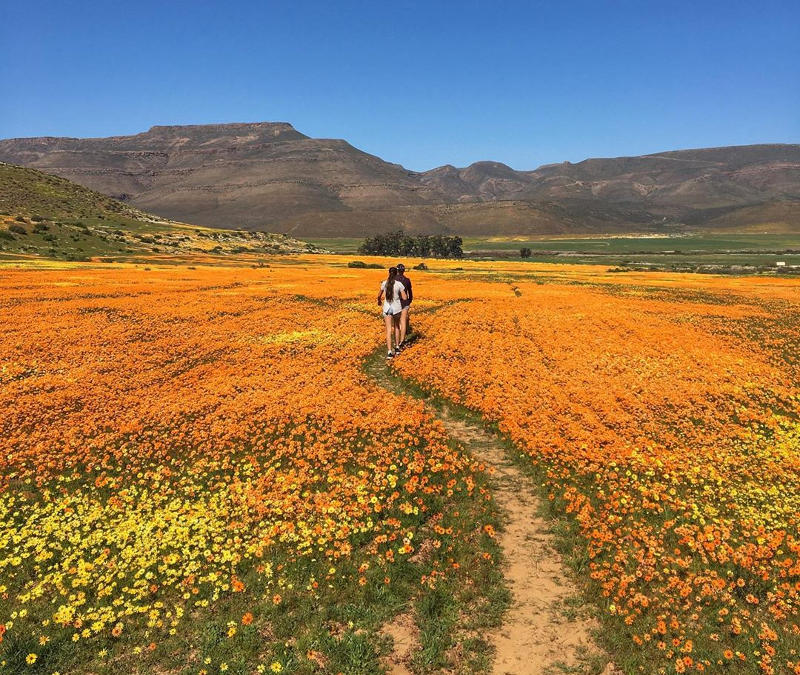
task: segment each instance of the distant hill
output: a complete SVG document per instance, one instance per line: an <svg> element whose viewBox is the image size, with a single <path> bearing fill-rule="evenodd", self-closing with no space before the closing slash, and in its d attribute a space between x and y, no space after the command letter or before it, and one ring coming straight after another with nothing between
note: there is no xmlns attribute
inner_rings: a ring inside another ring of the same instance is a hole
<svg viewBox="0 0 800 675"><path fill-rule="evenodd" d="M668 231L767 227L774 231L800 231L800 145L760 145L675 151L649 155L547 165L531 171L519 171L498 162L478 162L462 169L447 165L420 174L361 151L342 140L311 139L284 122L185 126L157 126L142 134L95 139L35 138L0 140L0 160L33 167L64 177L167 218L219 227L275 230L305 236L359 236L399 226L411 231L448 232L477 235Z"/></svg>
<svg viewBox="0 0 800 675"><path fill-rule="evenodd" d="M152 215L63 178L31 169L0 162L0 255L39 255L70 260L83 260L91 257L118 258L188 253L205 253L209 254L311 252L318 250L311 245L282 235L259 232L240 232L207 228L172 221Z"/></svg>

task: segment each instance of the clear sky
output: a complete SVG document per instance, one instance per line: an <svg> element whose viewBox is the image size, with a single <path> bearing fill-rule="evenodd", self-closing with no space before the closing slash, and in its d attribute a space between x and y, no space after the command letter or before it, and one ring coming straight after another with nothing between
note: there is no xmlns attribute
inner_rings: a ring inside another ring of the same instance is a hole
<svg viewBox="0 0 800 675"><path fill-rule="evenodd" d="M416 170L493 158L524 170L546 163L597 156L633 155L670 149L769 142L800 142L800 4L799 0L533 1L371 1L231 0L221 2L169 0L0 0L0 137L51 135L96 136L138 133L153 125L246 121L286 121L313 137L344 138L362 149Z"/></svg>

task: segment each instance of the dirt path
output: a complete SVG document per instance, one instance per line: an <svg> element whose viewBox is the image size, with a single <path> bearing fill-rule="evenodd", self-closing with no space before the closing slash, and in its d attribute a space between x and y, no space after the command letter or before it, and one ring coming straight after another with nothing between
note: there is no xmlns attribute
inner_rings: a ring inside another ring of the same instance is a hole
<svg viewBox="0 0 800 675"><path fill-rule="evenodd" d="M530 481L507 457L504 449L495 437L480 427L453 418L445 407L438 415L451 436L465 445L472 454L494 469L493 494L506 516L506 525L499 539L506 561L505 576L513 595L513 601L503 624L491 639L496 649L493 673L497 675L526 675L565 672L590 672L591 667L588 661L599 654L590 636L595 622L569 611L570 601L576 598L576 590L570 583L554 545L547 523L539 514L539 499Z"/></svg>
<svg viewBox="0 0 800 675"><path fill-rule="evenodd" d="M493 673L497 675L554 675L558 673L597 673L602 654L590 637L596 623L575 610L576 590L570 582L556 550L547 523L539 514L539 499L531 482L510 460L498 439L479 425L460 419L446 405L439 408L430 407L453 438L464 444L472 454L494 470L492 485L494 497L506 515L506 524L499 540L505 556L505 576L513 596L512 604L501 627L490 638L496 650ZM402 391L403 381L384 365L376 361L368 367L368 372L383 386L394 391ZM613 665L608 663L603 673L615 673Z"/></svg>

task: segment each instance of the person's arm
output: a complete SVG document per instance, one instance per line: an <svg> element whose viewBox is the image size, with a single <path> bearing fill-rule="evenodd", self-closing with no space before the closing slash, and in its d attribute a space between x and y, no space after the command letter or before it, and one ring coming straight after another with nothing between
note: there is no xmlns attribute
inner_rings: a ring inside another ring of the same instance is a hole
<svg viewBox="0 0 800 675"><path fill-rule="evenodd" d="M384 290L382 286L379 291L379 293L377 297L377 304L380 306L382 303L382 298L384 294Z"/></svg>
<svg viewBox="0 0 800 675"><path fill-rule="evenodd" d="M412 283L410 279L408 279L408 286L407 290L408 296L408 300L409 302L413 301L413 296Z"/></svg>
<svg viewBox="0 0 800 675"><path fill-rule="evenodd" d="M400 297L402 301L406 301L408 299L408 295L405 290L406 289L404 289L400 291Z"/></svg>

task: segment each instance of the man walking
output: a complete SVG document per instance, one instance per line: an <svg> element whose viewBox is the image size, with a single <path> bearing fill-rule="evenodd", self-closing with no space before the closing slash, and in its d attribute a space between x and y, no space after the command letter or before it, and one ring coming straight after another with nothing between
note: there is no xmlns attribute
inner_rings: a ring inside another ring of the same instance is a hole
<svg viewBox="0 0 800 675"><path fill-rule="evenodd" d="M409 316L410 306L413 300L412 285L411 281L405 274L405 265L401 263L396 266L398 274L396 278L404 286L407 298L401 301L400 334L400 350L406 346L406 334L410 333Z"/></svg>

